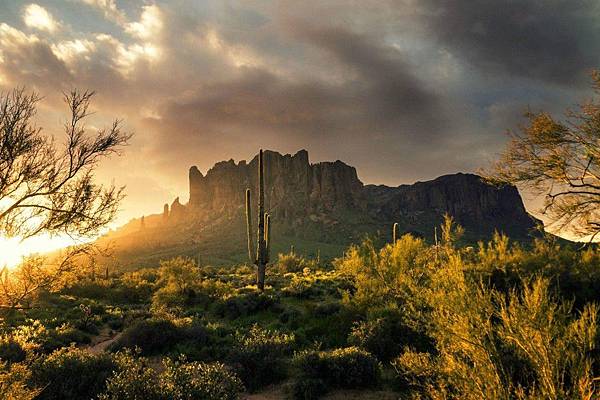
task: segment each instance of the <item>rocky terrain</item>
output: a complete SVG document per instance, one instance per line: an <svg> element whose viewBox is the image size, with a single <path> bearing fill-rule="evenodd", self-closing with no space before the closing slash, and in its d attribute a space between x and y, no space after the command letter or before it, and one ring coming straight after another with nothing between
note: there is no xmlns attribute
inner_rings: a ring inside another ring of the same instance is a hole
<svg viewBox="0 0 600 400"><path fill-rule="evenodd" d="M297 249L313 254L331 255L368 234L382 241L390 239L392 224L398 222L401 232L408 232L432 240L435 227L441 222L445 213L452 215L465 229L465 240L472 241L488 238L496 229L518 240L528 240L538 221L527 213L517 189L511 186L498 187L488 184L476 175L460 173L442 176L430 181L392 187L381 185L364 185L358 178L355 168L340 161L310 164L307 151L302 150L293 155L268 151L264 153L265 164L266 208L272 214L275 251L284 251L292 245ZM245 249L244 190L250 187L256 197L258 158L254 157L250 162L229 160L217 163L204 175L194 166L189 169L189 201L183 205L177 197L171 204L165 204L162 213L134 220L101 240L114 242L117 257L139 260L181 254L202 258L207 262L243 261Z"/></svg>

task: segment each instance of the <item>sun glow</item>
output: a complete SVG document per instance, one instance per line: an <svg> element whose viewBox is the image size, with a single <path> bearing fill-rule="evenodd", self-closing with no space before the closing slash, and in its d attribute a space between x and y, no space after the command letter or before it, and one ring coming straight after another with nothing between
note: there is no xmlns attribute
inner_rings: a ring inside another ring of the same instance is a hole
<svg viewBox="0 0 600 400"><path fill-rule="evenodd" d="M24 240L17 238L9 238L0 236L0 269L5 266L9 268L14 268L22 262L24 257L36 254L42 254L50 252L73 244L73 240L68 237L51 237L47 235L31 238Z"/></svg>

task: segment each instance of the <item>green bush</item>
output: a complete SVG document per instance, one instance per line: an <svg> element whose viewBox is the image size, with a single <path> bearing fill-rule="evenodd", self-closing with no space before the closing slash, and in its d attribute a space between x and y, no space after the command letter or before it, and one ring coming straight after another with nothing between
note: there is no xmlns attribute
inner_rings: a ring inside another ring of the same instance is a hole
<svg viewBox="0 0 600 400"><path fill-rule="evenodd" d="M394 359L391 363L396 373L396 383L399 388L413 390L424 390L435 383L443 373L438 364L431 354L427 353L418 353L409 350Z"/></svg>
<svg viewBox="0 0 600 400"><path fill-rule="evenodd" d="M274 296L254 291L252 292L235 295L220 301L215 304L213 310L216 315L230 319L236 319L242 317L253 315L259 312L271 309L275 305L280 301Z"/></svg>
<svg viewBox="0 0 600 400"><path fill-rule="evenodd" d="M72 344L88 344L92 341L90 335L68 324L64 324L54 329L49 329L45 331L45 333L38 338L41 349L44 353L50 353L54 351L68 346Z"/></svg>
<svg viewBox="0 0 600 400"><path fill-rule="evenodd" d="M0 399L7 400L31 400L38 399L38 396L41 391L41 388L33 388L26 383L29 381L31 374L30 370L23 364L12 364L8 367L0 365Z"/></svg>
<svg viewBox="0 0 600 400"><path fill-rule="evenodd" d="M134 357L130 351L126 351L116 354L115 360L119 368L109 378L106 383L106 390L97 398L100 400L169 400L164 394L159 381L157 373L147 365L147 359Z"/></svg>
<svg viewBox="0 0 600 400"><path fill-rule="evenodd" d="M378 384L381 373L381 366L375 357L364 350L354 347L350 347L329 351L308 350L296 354L294 358L294 364L298 371L298 377L293 389L294 393L307 393L307 389L302 389L305 380L322 380L327 388L336 388L353 389L373 387Z"/></svg>
<svg viewBox="0 0 600 400"><path fill-rule="evenodd" d="M278 256L277 266L280 272L286 273L295 272L302 272L305 268L310 267L314 267L315 263L308 262L304 257L300 256L293 252L290 252L286 254L279 253Z"/></svg>
<svg viewBox="0 0 600 400"><path fill-rule="evenodd" d="M292 352L295 339L294 334L286 334L275 331L264 330L255 325L246 333L238 333L236 336L236 343L228 359L229 362L240 377L248 390L254 391L269 384L275 383L280 381L286 377L287 369L286 362L284 358Z"/></svg>
<svg viewBox="0 0 600 400"><path fill-rule="evenodd" d="M107 381L106 391L99 396L98 400L236 400L244 389L241 380L222 363L203 363L197 362L187 363L183 360L175 361L168 359L164 362L164 370L160 374L148 366L146 358L137 358L129 351L116 354L115 359L119 367Z"/></svg>
<svg viewBox="0 0 600 400"><path fill-rule="evenodd" d="M218 362L209 364L197 362L188 363L176 362L168 360L165 363L165 370L161 375L161 383L164 393L168 399L177 400L234 400L239 398L239 394L245 389L240 379L227 367L223 364Z"/></svg>
<svg viewBox="0 0 600 400"><path fill-rule="evenodd" d="M129 327L124 330L121 336L111 347L112 351L124 348L133 348L137 347L141 349L143 355L147 355L156 354L174 345L180 340L184 338L184 333L172 321L164 319L149 319L147 320L137 321Z"/></svg>
<svg viewBox="0 0 600 400"><path fill-rule="evenodd" d="M356 323L348 337L348 344L360 347L368 351L377 357L380 361L389 361L401 353L404 347L410 347L419 351L435 351L434 342L423 332L417 332L404 321L398 310L391 310L387 309L382 312L379 312L369 319Z"/></svg>
<svg viewBox="0 0 600 400"><path fill-rule="evenodd" d="M26 360L27 353L20 343L10 336L0 338L0 362L12 363L16 363Z"/></svg>
<svg viewBox="0 0 600 400"><path fill-rule="evenodd" d="M76 399L92 399L105 389L107 379L117 367L109 353L92 354L88 351L72 347L68 347L56 351L49 355L34 362L32 366L31 382L33 386L43 388L38 398L63 400Z"/></svg>

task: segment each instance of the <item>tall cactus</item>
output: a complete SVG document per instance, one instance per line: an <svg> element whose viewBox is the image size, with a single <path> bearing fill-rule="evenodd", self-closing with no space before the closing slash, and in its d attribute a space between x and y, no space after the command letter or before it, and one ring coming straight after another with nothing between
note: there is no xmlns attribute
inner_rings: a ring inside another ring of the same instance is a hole
<svg viewBox="0 0 600 400"><path fill-rule="evenodd" d="M252 232L251 203L251 189L246 189L246 212L248 252L249 259L257 268L257 276L256 283L260 291L264 290L265 275L266 267L269 262L270 256L271 228L270 215L264 212L264 173L263 152L261 148L259 153L258 182L259 189L258 206L258 218L257 249L254 254L254 240Z"/></svg>

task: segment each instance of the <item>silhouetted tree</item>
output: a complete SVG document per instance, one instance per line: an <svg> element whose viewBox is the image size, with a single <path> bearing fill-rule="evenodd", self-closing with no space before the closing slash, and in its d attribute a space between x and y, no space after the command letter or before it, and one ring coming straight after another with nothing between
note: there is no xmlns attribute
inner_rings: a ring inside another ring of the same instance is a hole
<svg viewBox="0 0 600 400"><path fill-rule="evenodd" d="M595 98L578 106L575 110L569 110L561 121L546 112L527 112L528 123L520 128L520 133L510 132L512 138L500 158L488 175L491 180L500 183L508 183L523 186L546 198L542 212L550 218L551 224L559 230L568 229L580 236L589 236L592 241L600 232L600 104ZM600 93L600 73L596 72L593 75L593 88L596 93Z"/></svg>
<svg viewBox="0 0 600 400"><path fill-rule="evenodd" d="M71 114L64 125L64 143L57 143L54 137L43 134L34 121L40 97L35 93L28 93L23 89L16 89L0 96L0 235L27 238L42 234L64 234L76 237L91 237L114 218L123 195L123 187L97 185L94 181L94 172L101 159L117 152L130 140L131 134L123 131L121 120L115 120L109 128L99 130L93 134L88 133L84 123L90 113L89 106L94 93L89 91L81 92L75 90L64 94L64 100ZM73 267L73 258L91 252L89 245L70 249L62 260L51 268L43 268L39 259L30 259L12 274L4 274L0 280L1 302L15 307L37 290L52 286L62 274Z"/></svg>

